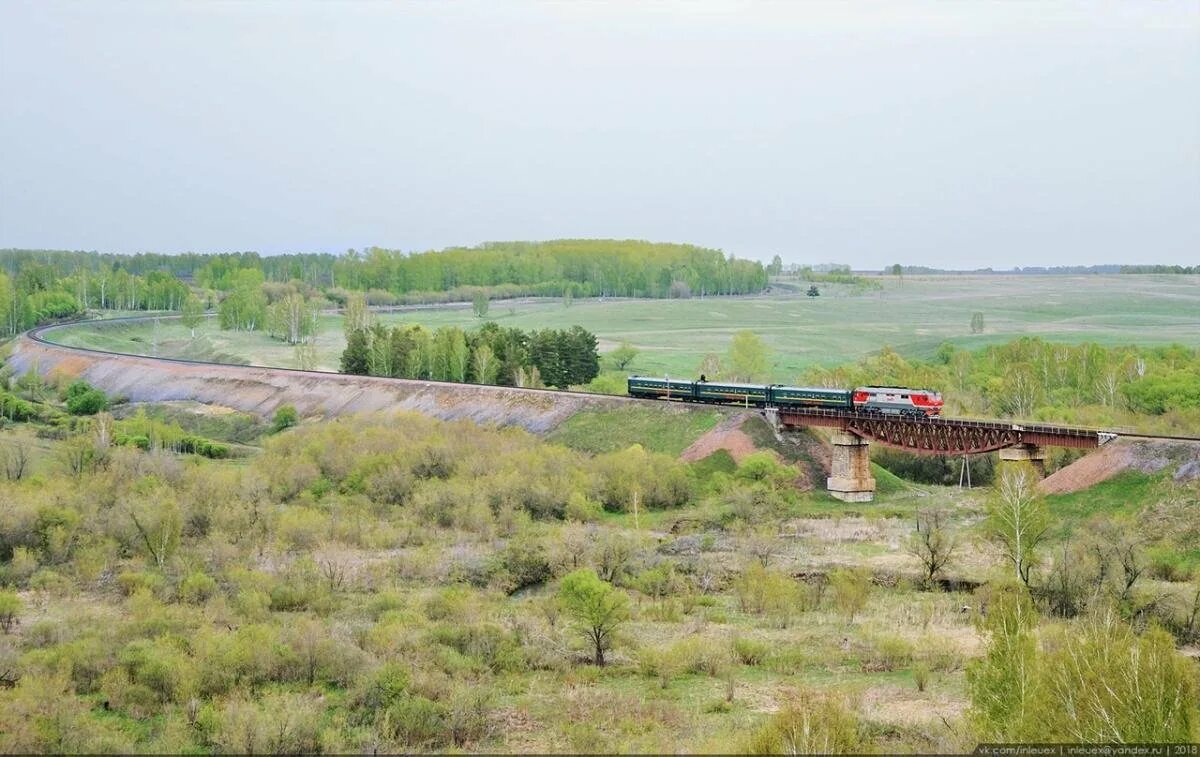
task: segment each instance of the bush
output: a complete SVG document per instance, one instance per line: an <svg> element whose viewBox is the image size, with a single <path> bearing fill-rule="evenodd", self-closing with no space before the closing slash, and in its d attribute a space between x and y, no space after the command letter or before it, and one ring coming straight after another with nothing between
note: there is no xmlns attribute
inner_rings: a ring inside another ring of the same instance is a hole
<svg viewBox="0 0 1200 757"><path fill-rule="evenodd" d="M299 420L297 411L295 407L289 404L285 404L278 408L273 417L271 431L277 433L288 428L295 426Z"/></svg>
<svg viewBox="0 0 1200 757"><path fill-rule="evenodd" d="M14 592L6 591L0 591L0 629L5 633L10 632L23 608L23 605L19 597Z"/></svg>
<svg viewBox="0 0 1200 757"><path fill-rule="evenodd" d="M890 635L882 635L871 639L869 648L863 663L863 669L867 672L892 672L908 666L913 660L913 645L905 639Z"/></svg>
<svg viewBox="0 0 1200 757"><path fill-rule="evenodd" d="M912 674L915 686L920 693L926 690L930 674L930 668L928 664L922 661L916 661L912 667Z"/></svg>
<svg viewBox="0 0 1200 757"><path fill-rule="evenodd" d="M553 575L544 545L529 535L522 535L510 540L498 556L502 576L503 588L510 594L527 587L539 585L551 579Z"/></svg>
<svg viewBox="0 0 1200 757"><path fill-rule="evenodd" d="M191 604L201 604L217 593L217 582L211 577L201 572L192 572L179 584L179 596L182 601Z"/></svg>
<svg viewBox="0 0 1200 757"><path fill-rule="evenodd" d="M212 459L221 459L228 458L230 453L230 446L196 436L189 436L182 437L178 445L179 451L183 453L195 454Z"/></svg>
<svg viewBox="0 0 1200 757"><path fill-rule="evenodd" d="M829 573L829 585L832 592L834 603L839 612L846 616L848 621L853 622L855 617L865 606L869 597L870 583L868 575L860 569L839 568Z"/></svg>
<svg viewBox="0 0 1200 757"><path fill-rule="evenodd" d="M109 402L105 393L97 389L89 388L85 391L67 395L66 406L67 410L70 414L79 416L86 415L94 415L108 408ZM73 387L84 382L76 382Z"/></svg>
<svg viewBox="0 0 1200 757"><path fill-rule="evenodd" d="M122 592L127 596L131 596L140 591L144 591L154 594L159 593L165 584L165 580L161 574L144 571L125 571L117 576L117 583Z"/></svg>
<svg viewBox="0 0 1200 757"><path fill-rule="evenodd" d="M803 692L773 716L751 736L742 749L748 754L848 754L864 751L864 745L859 735L857 717L844 701L832 695L823 695L812 692Z"/></svg>
<svg viewBox="0 0 1200 757"><path fill-rule="evenodd" d="M760 664L766 659L770 652L770 645L765 642L750 638L742 637L735 637L732 644L733 652L736 659L743 664L749 666L755 666Z"/></svg>

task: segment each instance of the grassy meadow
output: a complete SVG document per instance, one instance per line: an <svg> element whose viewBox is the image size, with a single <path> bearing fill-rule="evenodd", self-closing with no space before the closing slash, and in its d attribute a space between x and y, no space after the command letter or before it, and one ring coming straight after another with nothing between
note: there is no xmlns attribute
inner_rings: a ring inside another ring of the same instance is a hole
<svg viewBox="0 0 1200 757"><path fill-rule="evenodd" d="M833 284L820 285L821 297L808 297L787 283L762 296L673 300L575 300L568 306L558 299L491 302L487 318L503 325L529 329L580 325L598 335L603 353L626 340L641 350L629 370L649 374L694 375L705 353L725 354L734 332L750 328L772 347L772 380L789 383L804 369L816 365L830 367L855 361L888 345L909 358L929 358L943 341L970 349L1029 335L1066 343L1090 341L1105 345L1180 343L1200 347L1200 276L1036 276L990 275L976 276L881 277L878 291ZM136 353L288 367L295 366L294 349L259 332L220 331L212 319L197 329L195 338L176 320L153 323L76 328L54 332L51 338L65 344ZM379 315L384 324L419 323L431 328L449 324L471 329L480 323L468 303L457 307L416 308ZM316 344L319 368L335 371L344 345L340 316L322 315ZM974 312L984 315L984 332L972 334L969 326Z"/></svg>

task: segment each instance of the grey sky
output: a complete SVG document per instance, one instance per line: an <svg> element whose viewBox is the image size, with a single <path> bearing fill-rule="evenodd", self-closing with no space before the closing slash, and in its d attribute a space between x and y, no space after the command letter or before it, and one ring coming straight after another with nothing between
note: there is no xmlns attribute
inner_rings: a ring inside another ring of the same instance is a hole
<svg viewBox="0 0 1200 757"><path fill-rule="evenodd" d="M695 242L749 257L880 267L895 262L959 267L1130 262L1200 263L1200 2L1060 3L421 3L72 3L0 1L0 245L120 251L337 251L374 244L410 250L491 240L597 236Z"/></svg>

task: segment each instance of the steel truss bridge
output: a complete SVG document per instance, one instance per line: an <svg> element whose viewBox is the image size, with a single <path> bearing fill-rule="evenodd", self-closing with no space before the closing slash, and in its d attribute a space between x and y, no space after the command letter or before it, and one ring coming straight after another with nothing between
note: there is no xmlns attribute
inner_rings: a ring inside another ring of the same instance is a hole
<svg viewBox="0 0 1200 757"><path fill-rule="evenodd" d="M1084 449L1096 448L1117 437L1116 433L1071 427L994 421L965 420L942 418L917 418L866 413L845 410L790 408L776 410L778 425L785 430L814 426L830 428L887 446L923 454L959 455L981 453L1025 445L1041 447L1051 446Z"/></svg>

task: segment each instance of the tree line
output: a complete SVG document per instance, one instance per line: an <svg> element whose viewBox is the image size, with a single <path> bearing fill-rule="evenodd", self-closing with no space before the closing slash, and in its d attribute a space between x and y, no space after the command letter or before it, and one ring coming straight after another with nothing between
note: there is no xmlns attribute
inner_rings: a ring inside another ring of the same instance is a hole
<svg viewBox="0 0 1200 757"><path fill-rule="evenodd" d="M347 345L341 357L341 371L350 374L438 380L524 387L550 386L564 389L570 386L586 384L599 375L599 354L595 335L579 326L563 329L545 329L526 332L516 328L504 328L490 321L471 333L450 325L431 330L419 325L399 325L391 328L379 323L363 324L347 318Z"/></svg>

